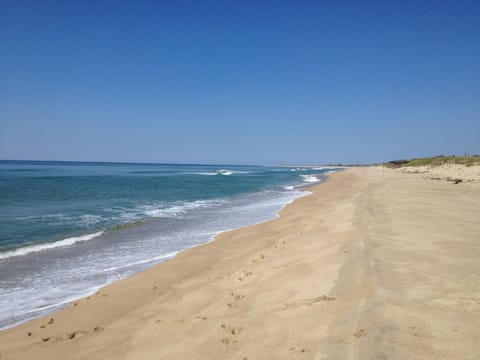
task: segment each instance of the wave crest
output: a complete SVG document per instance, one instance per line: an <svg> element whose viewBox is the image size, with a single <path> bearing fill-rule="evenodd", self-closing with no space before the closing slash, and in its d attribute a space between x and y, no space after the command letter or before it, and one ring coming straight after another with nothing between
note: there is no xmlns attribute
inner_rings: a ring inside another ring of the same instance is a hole
<svg viewBox="0 0 480 360"><path fill-rule="evenodd" d="M77 243L94 239L103 234L103 230L95 233L74 237L68 238L54 242L27 246L12 250L0 253L0 260L5 259L12 257L20 256L35 252L43 251L45 250L72 245Z"/></svg>
<svg viewBox="0 0 480 360"><path fill-rule="evenodd" d="M321 181L321 179L313 175L299 175L302 177L303 181L303 182L310 183L316 183Z"/></svg>

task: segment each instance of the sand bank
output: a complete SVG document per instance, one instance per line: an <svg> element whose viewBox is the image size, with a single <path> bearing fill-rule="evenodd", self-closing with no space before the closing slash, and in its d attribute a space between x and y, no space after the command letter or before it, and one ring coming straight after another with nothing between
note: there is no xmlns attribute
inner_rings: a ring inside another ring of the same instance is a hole
<svg viewBox="0 0 480 360"><path fill-rule="evenodd" d="M438 166L419 166L403 167L396 170L400 172L410 173L421 174L423 178L434 180L449 180L462 179L462 181L471 182L476 182L480 181L480 166L467 166L456 164L446 164Z"/></svg>
<svg viewBox="0 0 480 360"><path fill-rule="evenodd" d="M283 210L279 219L222 234L213 242L181 253L175 259L102 289L98 294L79 301L49 317L38 319L0 333L0 359L345 359L478 359L480 348L480 185L474 182L451 183L386 169L372 168L352 168L332 175L329 180L312 188L313 194L297 200Z"/></svg>

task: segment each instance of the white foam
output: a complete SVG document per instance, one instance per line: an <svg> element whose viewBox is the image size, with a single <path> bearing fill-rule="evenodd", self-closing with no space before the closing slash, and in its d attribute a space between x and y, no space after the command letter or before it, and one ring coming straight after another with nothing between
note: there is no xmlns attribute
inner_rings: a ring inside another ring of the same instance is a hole
<svg viewBox="0 0 480 360"><path fill-rule="evenodd" d="M193 172L188 174L211 176L221 175L228 176L235 174L245 174L252 173L252 171L231 170L230 170L226 169L220 169L215 172Z"/></svg>
<svg viewBox="0 0 480 360"><path fill-rule="evenodd" d="M311 169L305 168L294 168L290 169L291 172L302 171L306 171Z"/></svg>
<svg viewBox="0 0 480 360"><path fill-rule="evenodd" d="M31 320L36 317L46 314L59 309L76 300L85 297L89 296L97 292L103 286L95 286L88 289L81 293L79 293L74 296L69 296L58 302L51 304L36 307L32 309L25 311L16 313L15 317L22 319L2 326L0 326L0 331L16 326Z"/></svg>
<svg viewBox="0 0 480 360"><path fill-rule="evenodd" d="M147 259L138 261L131 263L123 265L117 267L113 267L105 269L99 271L100 273L109 272L134 266L148 263L166 259L173 258L180 251L173 251L175 252L168 253L160 256Z"/></svg>
<svg viewBox="0 0 480 360"><path fill-rule="evenodd" d="M173 203L173 207L159 203L151 204L149 209L143 207L144 211L154 210L153 205L159 206L157 210L164 210L168 207L173 212L187 208L196 209L203 206L208 208L219 205L219 212L216 211L196 214L202 218L202 223L190 227L177 229L175 233L157 234L151 238L141 238L133 243L118 243L104 254L95 252L86 257L79 257L65 268L63 261L57 261L58 267L46 269L39 275L34 284L30 284L26 289L14 289L5 298L5 303L11 299L26 298L25 303L16 303L15 307L7 306L7 313L0 307L0 324L9 327L55 310L76 298L89 295L95 289L131 275L156 263L174 256L179 252L212 240L216 234L233 229L264 222L277 217L280 210L295 199L308 194L308 192L294 190L289 192L267 191L234 198ZM53 281L44 289L44 274L52 274ZM37 293L42 293L41 298L31 297ZM143 209L136 207L136 213ZM10 316L13 312L15 317Z"/></svg>
<svg viewBox="0 0 480 360"><path fill-rule="evenodd" d="M253 172L251 171L247 171L235 170L219 169L221 170L217 170L217 174L222 175L229 176L233 174L248 174Z"/></svg>
<svg viewBox="0 0 480 360"><path fill-rule="evenodd" d="M294 190L294 186L288 185L290 186L284 186L283 188L286 190Z"/></svg>
<svg viewBox="0 0 480 360"><path fill-rule="evenodd" d="M54 242L28 246L9 251L4 252L0 254L0 259L6 259L12 257L25 255L30 253L42 251L55 248L69 246L81 242L90 240L95 238L101 235L103 231L98 232L84 235L76 237L72 237L61 240Z"/></svg>
<svg viewBox="0 0 480 360"><path fill-rule="evenodd" d="M217 173L221 175L228 176L232 175L233 173L234 175L234 171L223 169L219 169L221 170L217 170Z"/></svg>
<svg viewBox="0 0 480 360"><path fill-rule="evenodd" d="M215 199L191 201L192 202L186 202L178 201L174 203L157 202L148 204L138 205L132 208L115 207L108 208L104 209L115 214L111 218L120 218L123 223L134 222L144 220L146 216L152 218L174 218L184 214L189 211L201 208L205 208L220 205L224 200L216 198Z"/></svg>
<svg viewBox="0 0 480 360"><path fill-rule="evenodd" d="M316 183L321 181L322 180L313 175L299 175L302 177L303 181L303 182L310 183Z"/></svg>
<svg viewBox="0 0 480 360"><path fill-rule="evenodd" d="M188 211L198 209L205 208L217 205L221 203L221 200L217 199L210 200L200 200L172 205L168 207L144 206L142 212L146 215L150 217L161 218L173 218L184 214Z"/></svg>
<svg viewBox="0 0 480 360"><path fill-rule="evenodd" d="M313 167L312 170L319 170L324 171L323 174L334 173L340 171L337 169L330 169L330 171L328 167Z"/></svg>
<svg viewBox="0 0 480 360"><path fill-rule="evenodd" d="M92 225L98 223L102 221L102 216L98 215L84 214L85 215L80 215L80 217L79 218L81 223L87 225Z"/></svg>

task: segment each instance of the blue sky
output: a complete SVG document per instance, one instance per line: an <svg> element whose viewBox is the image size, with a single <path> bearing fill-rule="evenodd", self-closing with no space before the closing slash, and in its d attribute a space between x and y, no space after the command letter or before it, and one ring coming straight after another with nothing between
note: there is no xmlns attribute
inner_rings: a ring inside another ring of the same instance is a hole
<svg viewBox="0 0 480 360"><path fill-rule="evenodd" d="M263 164L308 164L345 162L366 163L440 154L480 153L480 1L121 1L44 1L0 0L0 159L15 159Z"/></svg>

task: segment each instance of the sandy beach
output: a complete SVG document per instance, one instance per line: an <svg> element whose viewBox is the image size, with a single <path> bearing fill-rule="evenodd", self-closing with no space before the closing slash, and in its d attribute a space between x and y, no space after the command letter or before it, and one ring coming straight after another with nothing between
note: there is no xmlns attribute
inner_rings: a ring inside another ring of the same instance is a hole
<svg viewBox="0 0 480 360"><path fill-rule="evenodd" d="M449 177L462 178L462 173L448 168L448 176L428 175L428 169L415 173L377 167L362 167L331 174L328 180L311 188L312 194L299 199L281 211L280 218L261 224L221 234L212 242L181 253L172 260L110 285L91 297L74 302L64 309L49 316L0 332L0 359L320 359L480 359L480 182L473 174L458 184L445 179ZM477 167L465 171L478 174Z"/></svg>

